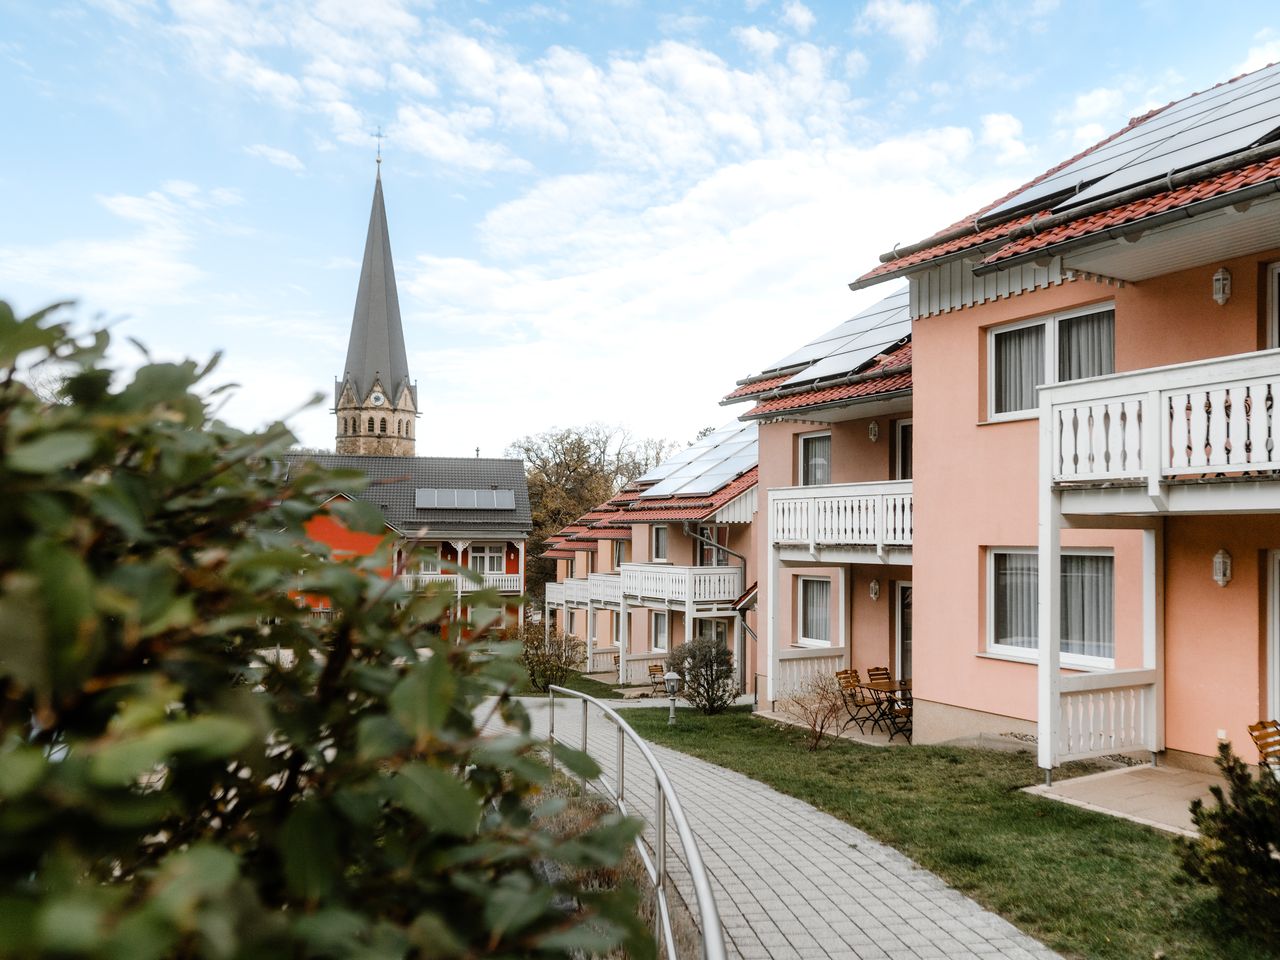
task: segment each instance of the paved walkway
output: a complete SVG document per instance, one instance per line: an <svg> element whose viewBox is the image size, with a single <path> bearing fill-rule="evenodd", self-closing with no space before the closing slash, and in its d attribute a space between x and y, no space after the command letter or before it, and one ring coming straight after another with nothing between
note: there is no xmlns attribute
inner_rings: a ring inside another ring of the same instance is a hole
<svg viewBox="0 0 1280 960"><path fill-rule="evenodd" d="M724 926L731 958L821 958L869 960L941 958L1051 958L1057 955L900 854L832 816L737 773L663 747L652 748L670 778L698 840ZM625 766L626 793L633 810L646 817L651 815L654 789L647 765L629 750ZM588 723L589 750L612 779L617 736L609 722L592 708ZM573 746L580 744L580 702L558 701L556 713L557 737ZM526 700L537 732L545 734L550 711L545 700ZM694 901L684 864L678 856L670 869L674 881L691 907Z"/></svg>
<svg viewBox="0 0 1280 960"><path fill-rule="evenodd" d="M1049 797L1070 804L1188 837L1198 836L1190 815L1190 802L1197 797L1210 806L1214 805L1209 787L1216 784L1226 790L1226 781L1220 776L1175 767L1142 765L1105 771L1099 773L1055 782L1050 786L1039 785L1026 788L1026 792Z"/></svg>

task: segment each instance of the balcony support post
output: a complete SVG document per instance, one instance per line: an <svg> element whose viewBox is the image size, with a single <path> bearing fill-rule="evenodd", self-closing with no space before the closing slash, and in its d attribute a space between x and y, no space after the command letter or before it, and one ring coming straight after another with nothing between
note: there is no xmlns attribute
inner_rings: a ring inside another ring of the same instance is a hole
<svg viewBox="0 0 1280 960"><path fill-rule="evenodd" d="M524 540L517 541L518 559L518 569L519 577L517 593L523 597L526 589L525 566L525 550L526 544ZM518 626L523 627L524 623L525 603L522 601L519 606L518 615Z"/></svg>
<svg viewBox="0 0 1280 960"><path fill-rule="evenodd" d="M1042 391L1040 408L1039 437L1038 597L1038 766L1046 771L1046 783L1051 778L1056 759L1059 724L1061 621L1061 529L1063 524L1060 492L1053 487L1053 429L1050 404Z"/></svg>
<svg viewBox="0 0 1280 960"><path fill-rule="evenodd" d="M775 511L770 509L768 520L767 541L768 587L767 594L761 598L767 606L766 640L767 664L767 690L766 695L772 705L776 699L777 675L779 668L777 628L778 610L781 602L780 595L780 561L776 538Z"/></svg>
<svg viewBox="0 0 1280 960"><path fill-rule="evenodd" d="M685 644L690 643L693 638L694 617L693 584L691 575L689 578L688 591L686 596L684 617L685 621Z"/></svg>
<svg viewBox="0 0 1280 960"><path fill-rule="evenodd" d="M1152 696L1146 699L1147 709L1144 725L1154 765L1156 754L1165 750L1164 632L1164 521L1161 517L1153 527L1142 531L1143 555L1143 666L1156 672Z"/></svg>
<svg viewBox="0 0 1280 960"><path fill-rule="evenodd" d="M593 664L593 657L595 645L596 633L595 615L596 609L590 597L587 604L586 670L586 672L591 672Z"/></svg>
<svg viewBox="0 0 1280 960"><path fill-rule="evenodd" d="M619 674L618 681L619 685L625 684L627 675L627 655L629 648L629 611L625 593L621 599L618 615L619 619L618 641Z"/></svg>
<svg viewBox="0 0 1280 960"><path fill-rule="evenodd" d="M1144 406L1142 448L1143 466L1147 479L1148 494L1157 510L1167 510L1163 472L1164 452L1169 446L1169 424L1162 408L1160 390L1147 391L1143 402Z"/></svg>

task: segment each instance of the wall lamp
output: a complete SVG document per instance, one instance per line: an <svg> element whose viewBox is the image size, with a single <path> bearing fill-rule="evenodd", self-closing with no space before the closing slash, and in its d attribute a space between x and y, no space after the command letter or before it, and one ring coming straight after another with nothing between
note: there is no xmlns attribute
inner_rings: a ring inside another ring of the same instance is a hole
<svg viewBox="0 0 1280 960"><path fill-rule="evenodd" d="M1213 275L1213 298L1220 306L1226 304L1231 295L1231 272L1224 267L1220 267Z"/></svg>
<svg viewBox="0 0 1280 960"><path fill-rule="evenodd" d="M1221 587L1225 587L1232 579L1232 556L1224 549L1219 549L1213 558L1213 580Z"/></svg>

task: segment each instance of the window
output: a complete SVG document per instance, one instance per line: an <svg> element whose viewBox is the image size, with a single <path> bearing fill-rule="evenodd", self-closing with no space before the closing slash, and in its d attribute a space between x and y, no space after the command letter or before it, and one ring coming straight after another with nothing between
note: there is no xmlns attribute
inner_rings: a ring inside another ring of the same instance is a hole
<svg viewBox="0 0 1280 960"><path fill-rule="evenodd" d="M358 418L354 417L351 420L351 429L352 433L358 433L358 429L359 423Z"/></svg>
<svg viewBox="0 0 1280 960"><path fill-rule="evenodd" d="M830 433L805 436L800 437L800 485L823 485L831 482L831 440Z"/></svg>
<svg viewBox="0 0 1280 960"><path fill-rule="evenodd" d="M440 557L432 551L420 555L419 564L419 572L423 574L432 574L440 572Z"/></svg>
<svg viewBox="0 0 1280 960"><path fill-rule="evenodd" d="M653 649L665 651L668 647L669 637L669 616L667 612L661 611L653 611L651 618L651 645Z"/></svg>
<svg viewBox="0 0 1280 960"><path fill-rule="evenodd" d="M913 478L913 420L898 420L895 425L895 466L896 478L903 480Z"/></svg>
<svg viewBox="0 0 1280 960"><path fill-rule="evenodd" d="M621 540L616 540L612 542L612 565L616 571L625 561L626 542Z"/></svg>
<svg viewBox="0 0 1280 960"><path fill-rule="evenodd" d="M830 646L830 579L799 578L799 646Z"/></svg>
<svg viewBox="0 0 1280 960"><path fill-rule="evenodd" d="M1114 558L1109 554L1064 551L1061 561L1062 572L1061 652L1064 660L1071 659L1086 665L1110 666L1114 659ZM989 580L990 584L989 647L992 651L1026 655L1038 649L1038 557L1036 551L1025 549L990 550Z"/></svg>
<svg viewBox="0 0 1280 960"><path fill-rule="evenodd" d="M403 427L403 420L396 420L397 430L397 435L400 436L402 435Z"/></svg>
<svg viewBox="0 0 1280 960"><path fill-rule="evenodd" d="M722 645L727 645L729 632L727 620L721 619L696 619L694 629L695 637L699 639L713 638Z"/></svg>
<svg viewBox="0 0 1280 960"><path fill-rule="evenodd" d="M1266 278L1267 338L1266 346L1273 349L1280 346L1280 263L1269 264L1266 273Z"/></svg>
<svg viewBox="0 0 1280 960"><path fill-rule="evenodd" d="M375 422L373 417L369 417L367 423L367 433L375 433Z"/></svg>
<svg viewBox="0 0 1280 960"><path fill-rule="evenodd" d="M470 549L468 565L471 570L481 573L504 573L504 546L499 544L473 544Z"/></svg>
<svg viewBox="0 0 1280 960"><path fill-rule="evenodd" d="M696 565L701 566L727 566L727 555L724 550L713 547L701 540L697 540ZM697 530L699 537L719 543L721 542L721 528L710 526L699 526Z"/></svg>
<svg viewBox="0 0 1280 960"><path fill-rule="evenodd" d="M1114 308L1052 316L1025 323L992 330L990 336L990 406L992 419L1024 415L1038 406L1036 388L1042 384L1062 382L1115 373L1114 340Z"/></svg>
<svg viewBox="0 0 1280 960"><path fill-rule="evenodd" d="M387 433L387 421L385 417L380 419L380 433L385 434Z"/></svg>
<svg viewBox="0 0 1280 960"><path fill-rule="evenodd" d="M666 525L659 524L652 527L652 554L651 559L655 561L663 561L667 560L667 549L668 533Z"/></svg>
<svg viewBox="0 0 1280 960"><path fill-rule="evenodd" d="M575 571L575 563L574 559L569 559L565 561L565 573L566 579L573 579Z"/></svg>

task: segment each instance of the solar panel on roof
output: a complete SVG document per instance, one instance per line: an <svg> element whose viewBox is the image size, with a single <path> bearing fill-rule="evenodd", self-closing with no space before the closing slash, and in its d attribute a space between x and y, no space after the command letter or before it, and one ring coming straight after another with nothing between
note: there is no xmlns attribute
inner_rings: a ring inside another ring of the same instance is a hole
<svg viewBox="0 0 1280 960"><path fill-rule="evenodd" d="M640 494L641 498L653 499L689 495L710 494L753 467L758 460L758 425L754 423L744 424L735 422L703 439L712 442L708 445L702 443L695 457Z"/></svg>
<svg viewBox="0 0 1280 960"><path fill-rule="evenodd" d="M904 287L783 358L765 369L764 373L791 368L803 363L812 363L847 347L869 331L895 321L901 312L906 310L908 305L908 288Z"/></svg>
<svg viewBox="0 0 1280 960"><path fill-rule="evenodd" d="M1054 208L1059 211L1221 157L1228 156L1268 139L1280 125L1280 66L1276 64L1236 81L1188 97L1001 204L980 218L981 223L991 222L1016 211L1033 208L1068 193Z"/></svg>
<svg viewBox="0 0 1280 960"><path fill-rule="evenodd" d="M415 509L446 509L511 510L515 508L515 495L513 490L507 489L416 488L414 502Z"/></svg>

